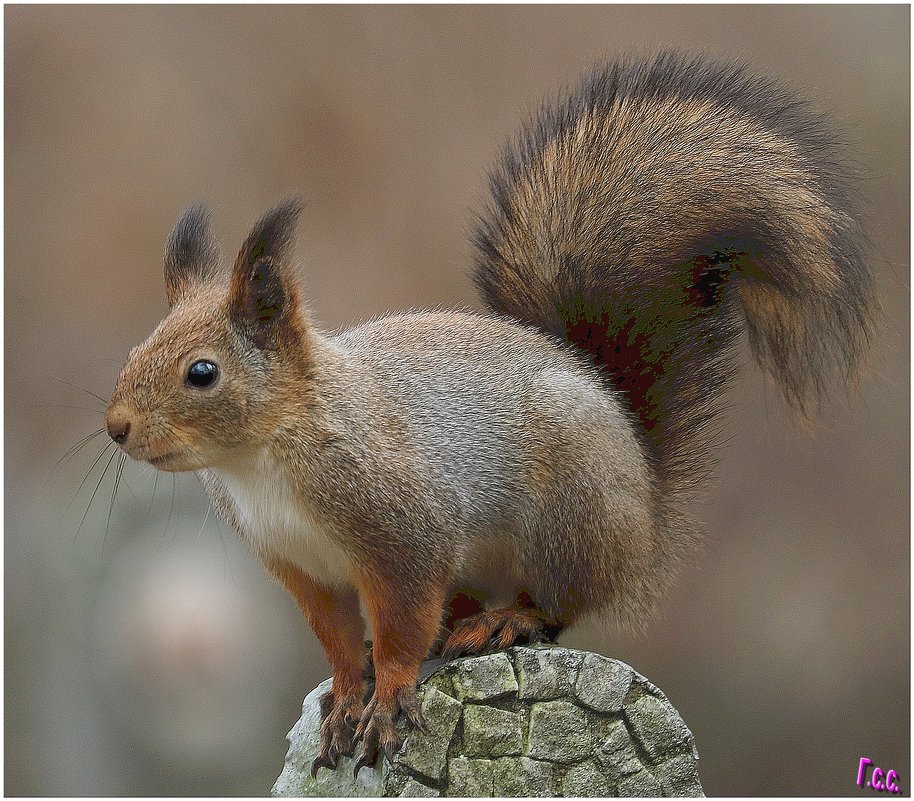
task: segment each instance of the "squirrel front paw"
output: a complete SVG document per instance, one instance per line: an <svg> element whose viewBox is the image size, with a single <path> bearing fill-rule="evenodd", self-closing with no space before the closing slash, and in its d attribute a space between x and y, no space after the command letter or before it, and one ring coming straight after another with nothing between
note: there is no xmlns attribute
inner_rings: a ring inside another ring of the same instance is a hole
<svg viewBox="0 0 914 801"><path fill-rule="evenodd" d="M362 767L368 766L372 767L376 764L379 750L383 749L385 755L390 763L402 744L402 739L398 733L395 726L398 715L401 711L409 722L423 733L427 732L426 724L421 712L418 701L416 687L412 685L398 690L392 695L385 698L379 697L377 690L365 708L355 732L355 739L362 742L362 753L355 765L353 773L357 775Z"/></svg>
<svg viewBox="0 0 914 801"><path fill-rule="evenodd" d="M320 741L318 753L311 766L311 777L316 778L319 768L324 767L335 769L339 756L352 756L354 752L356 727L362 715L364 708L360 690L337 697L332 689L321 696L320 703L322 721L320 731Z"/></svg>

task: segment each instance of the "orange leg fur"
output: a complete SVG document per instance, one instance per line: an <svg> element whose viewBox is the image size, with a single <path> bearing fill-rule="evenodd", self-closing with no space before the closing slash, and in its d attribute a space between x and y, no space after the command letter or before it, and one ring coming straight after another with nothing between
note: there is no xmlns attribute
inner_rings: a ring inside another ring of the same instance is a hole
<svg viewBox="0 0 914 801"><path fill-rule="evenodd" d="M365 663L364 626L356 591L331 589L317 582L297 567L287 561L267 566L270 571L294 597L325 650L333 671L333 688L321 698L322 723L319 751L312 765L312 777L323 766L334 768L340 755L353 755L355 727L364 709L362 689Z"/></svg>
<svg viewBox="0 0 914 801"><path fill-rule="evenodd" d="M374 631L373 656L376 678L375 691L364 711L356 731L356 738L362 740L362 753L355 767L356 774L362 766L375 764L380 746L391 761L402 742L394 726L398 715L401 710L409 722L424 732L425 726L418 704L416 688L420 666L433 646L440 627L445 598L445 587L411 588L408 596L396 581L365 575L357 580L360 596L365 604Z"/></svg>

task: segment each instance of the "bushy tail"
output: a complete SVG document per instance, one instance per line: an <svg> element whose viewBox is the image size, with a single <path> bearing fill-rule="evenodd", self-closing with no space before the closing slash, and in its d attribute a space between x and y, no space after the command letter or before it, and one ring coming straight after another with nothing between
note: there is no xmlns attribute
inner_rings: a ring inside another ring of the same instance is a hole
<svg viewBox="0 0 914 801"><path fill-rule="evenodd" d="M536 325L586 351L627 398L664 488L673 492L692 489L708 470L707 452L721 395L735 367L733 347L740 332L747 331L755 358L775 377L788 401L802 412L820 396L832 371L854 371L869 332L876 306L851 190L851 175L829 123L806 102L741 67L666 53L652 60L630 60L594 68L574 91L547 105L507 149L491 174L492 204L478 222L476 281L491 309Z"/></svg>

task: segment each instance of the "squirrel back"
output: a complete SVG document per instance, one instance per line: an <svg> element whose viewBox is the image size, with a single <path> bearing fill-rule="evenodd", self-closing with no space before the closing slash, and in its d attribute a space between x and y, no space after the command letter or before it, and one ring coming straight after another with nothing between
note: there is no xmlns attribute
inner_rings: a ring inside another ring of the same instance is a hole
<svg viewBox="0 0 914 801"><path fill-rule="evenodd" d="M546 105L504 152L490 176L492 201L476 228L476 282L491 309L535 325L584 351L625 398L658 476L662 494L694 490L708 470L707 454L724 390L735 369L734 345L744 329L758 363L775 378L788 402L802 414L824 392L833 369L853 375L870 331L876 305L848 168L831 125L809 103L738 66L667 53L650 60L624 60L592 69L575 90Z"/></svg>

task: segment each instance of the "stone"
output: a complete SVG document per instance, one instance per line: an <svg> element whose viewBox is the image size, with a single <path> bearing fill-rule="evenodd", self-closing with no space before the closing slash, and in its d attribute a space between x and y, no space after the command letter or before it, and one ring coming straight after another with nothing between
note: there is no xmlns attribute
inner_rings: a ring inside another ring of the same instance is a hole
<svg viewBox="0 0 914 801"><path fill-rule="evenodd" d="M557 795L556 780L556 768L553 763L522 757L514 758L506 757L495 760L493 764L493 785L495 794L507 797L552 797Z"/></svg>
<svg viewBox="0 0 914 801"><path fill-rule="evenodd" d="M568 769L561 782L561 794L566 797L609 797L614 795L614 788L609 777L594 760L587 760Z"/></svg>
<svg viewBox="0 0 914 801"><path fill-rule="evenodd" d="M570 695L583 659L582 654L565 648L547 647L514 649L514 661L517 674L518 688L518 697L522 699L550 700Z"/></svg>
<svg viewBox="0 0 914 801"><path fill-rule="evenodd" d="M374 797L382 794L387 771L387 764L380 761L375 769L363 768L356 777L353 776L354 758L340 756L336 770L321 768L316 779L312 779L310 773L311 764L317 753L321 718L319 700L322 695L332 688L332 679L327 679L316 687L304 700L301 718L288 735L290 745L283 770L272 788L272 795L279 797L322 797L331 796Z"/></svg>
<svg viewBox="0 0 914 801"><path fill-rule="evenodd" d="M453 666L451 676L456 698L462 701L486 701L516 694L518 687L513 668L505 653L497 653L470 659L463 659Z"/></svg>
<svg viewBox="0 0 914 801"><path fill-rule="evenodd" d="M624 700L630 689L634 673L631 667L617 660L610 659L594 654L588 654L584 659L578 672L575 687L575 694L584 705L599 712L612 713L620 711Z"/></svg>
<svg viewBox="0 0 914 801"><path fill-rule="evenodd" d="M695 761L691 754L683 754L672 758L654 767L653 771L654 775L660 782L665 795L681 797L700 797L704 795L698 774Z"/></svg>
<svg viewBox="0 0 914 801"><path fill-rule="evenodd" d="M277 796L483 797L649 795L702 796L694 738L664 694L623 662L556 646L534 646L448 663L427 661L420 672L419 703L430 732L423 735L402 718L397 724L405 742L391 764L382 758L375 769L364 768L353 777L353 758L341 757L336 770L322 768L314 781L309 769L318 749L320 720L319 697L332 686L328 679L305 698L300 719L288 734L290 745L283 770L272 791Z"/></svg>
<svg viewBox="0 0 914 801"><path fill-rule="evenodd" d="M448 671L445 669L439 669L422 682L425 687L432 687L440 692L449 696L454 697L455 694L452 681Z"/></svg>
<svg viewBox="0 0 914 801"><path fill-rule="evenodd" d="M414 778L410 777L406 782L403 788L399 793L399 797L440 797L440 792L436 789L428 786L421 783Z"/></svg>
<svg viewBox="0 0 914 801"><path fill-rule="evenodd" d="M668 700L645 694L636 699L633 703L626 707L625 713L636 736L653 763L666 754L679 750L687 745L691 745L692 735Z"/></svg>
<svg viewBox="0 0 914 801"><path fill-rule="evenodd" d="M461 797L493 797L493 762L485 759L472 759L459 756L451 759L448 768L448 786L447 795Z"/></svg>
<svg viewBox="0 0 914 801"><path fill-rule="evenodd" d="M644 769L638 773L624 779L617 784L617 795L620 797L658 797L662 795L662 788L660 784L648 770Z"/></svg>
<svg viewBox="0 0 914 801"><path fill-rule="evenodd" d="M518 713L487 706L477 705L469 705L464 709L463 752L468 757L480 756L488 758L521 754L523 745L522 718Z"/></svg>
<svg viewBox="0 0 914 801"><path fill-rule="evenodd" d="M406 741L399 756L399 763L435 782L441 779L446 763L448 748L461 716L462 706L460 702L427 685L422 691L421 710L428 729L427 734L411 727L406 737Z"/></svg>
<svg viewBox="0 0 914 801"><path fill-rule="evenodd" d="M639 772L644 766L640 760L631 735L622 720L614 720L606 731L602 744L596 749L596 758L601 767L614 780Z"/></svg>
<svg viewBox="0 0 914 801"><path fill-rule="evenodd" d="M590 735L587 717L584 710L567 701L558 700L534 703L531 710L530 723L526 755L536 759L542 759L565 763L571 763L583 760L590 756Z"/></svg>

